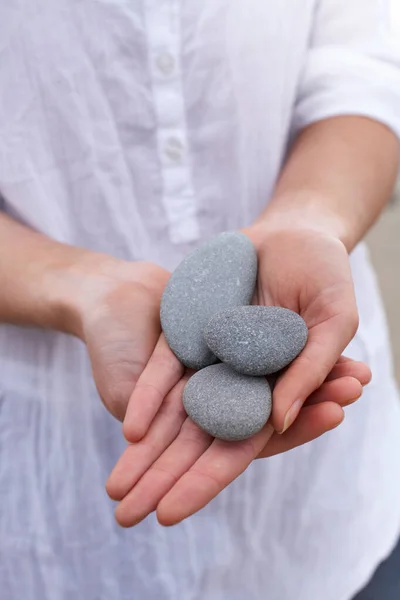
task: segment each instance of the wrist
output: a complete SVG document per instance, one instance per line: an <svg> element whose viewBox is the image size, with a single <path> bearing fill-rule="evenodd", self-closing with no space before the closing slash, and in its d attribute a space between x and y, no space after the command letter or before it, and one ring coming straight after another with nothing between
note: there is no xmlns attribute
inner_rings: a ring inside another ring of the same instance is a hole
<svg viewBox="0 0 400 600"><path fill-rule="evenodd" d="M127 298L131 298L133 289L137 290L134 294L146 292L149 298L154 298L154 302L159 302L166 283L170 275L168 271L152 263L140 261L131 262L118 259L106 254L95 253L75 248L70 248L70 254L67 260L53 263L47 272L45 287L49 300L51 322L47 326L76 336L86 343L86 333L90 327L92 322L109 310L110 303L115 302L116 294L120 297L120 302L122 307Z"/></svg>
<svg viewBox="0 0 400 600"><path fill-rule="evenodd" d="M44 300L43 322L39 325L73 335L84 341L84 325L86 316L90 311L95 302L95 297L99 295L106 284L107 277L119 263L124 262L109 256L76 248L69 248L69 252L53 259L44 269L42 279L42 288Z"/></svg>
<svg viewBox="0 0 400 600"><path fill-rule="evenodd" d="M256 241L261 242L263 237L271 233L281 231L302 233L307 231L333 238L342 243L348 252L352 250L358 241L352 232L351 224L336 211L334 203L327 197L313 192L303 191L276 196L271 201L267 208L252 226L253 235Z"/></svg>

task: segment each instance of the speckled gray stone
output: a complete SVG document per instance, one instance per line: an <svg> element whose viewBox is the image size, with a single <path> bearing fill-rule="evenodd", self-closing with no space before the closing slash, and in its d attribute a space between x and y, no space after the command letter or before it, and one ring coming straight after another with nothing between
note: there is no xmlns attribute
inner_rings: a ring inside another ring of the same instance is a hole
<svg viewBox="0 0 400 600"><path fill-rule="evenodd" d="M183 397L183 404L188 415L199 427L214 437L224 440L233 441L247 439L262 429L268 420L271 412L271 391L266 378L244 376L238 373L225 364L220 363L206 368L193 375L185 386Z"/></svg>
<svg viewBox="0 0 400 600"><path fill-rule="evenodd" d="M219 234L185 258L172 275L164 292L161 303L161 322L164 333L170 348L185 366L196 369L203 368L217 361L205 342L203 332L210 318L217 312L232 307L249 304L252 298L257 274L257 257L255 248L248 237L238 232Z"/></svg>
<svg viewBox="0 0 400 600"><path fill-rule="evenodd" d="M298 314L285 308L258 306L245 306L221 312L215 315L209 322L205 330L205 339L212 352L222 361L241 373L254 376L266 376L277 372L290 364L302 350L307 342L308 330L306 323Z"/></svg>

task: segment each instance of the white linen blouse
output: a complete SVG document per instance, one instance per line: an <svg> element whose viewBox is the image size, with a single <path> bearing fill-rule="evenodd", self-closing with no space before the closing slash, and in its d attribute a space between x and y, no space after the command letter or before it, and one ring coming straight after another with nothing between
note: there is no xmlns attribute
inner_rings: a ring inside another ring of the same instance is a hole
<svg viewBox="0 0 400 600"><path fill-rule="evenodd" d="M0 178L1 210L55 239L133 260L146 258L172 270L191 249L218 232L248 225L260 214L271 195L292 137L308 124L334 115L359 114L381 121L400 135L400 49L389 19L388 0L9 0L0 3ZM348 409L345 424L324 437L287 454L255 463L202 512L170 530L158 525L153 515L131 531L118 529L103 483L124 446L120 427L104 409L96 394L85 349L79 341L62 334L2 325L0 335L0 598L13 600L349 600L392 548L400 531L400 417L384 315L365 248L361 244L351 257L361 321L360 329L347 353L370 364L375 375L362 400Z"/></svg>

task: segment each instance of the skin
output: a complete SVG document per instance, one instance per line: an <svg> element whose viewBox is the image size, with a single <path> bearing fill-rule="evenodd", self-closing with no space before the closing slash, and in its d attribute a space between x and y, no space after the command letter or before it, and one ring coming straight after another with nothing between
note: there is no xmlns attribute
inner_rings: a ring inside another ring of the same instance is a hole
<svg viewBox="0 0 400 600"><path fill-rule="evenodd" d="M342 408L358 398L371 376L368 366L341 358L343 351L356 332L358 319L349 264L348 253L363 236L389 198L395 179L399 155L398 143L394 135L382 125L367 119L344 117L319 122L301 133L284 169L271 203L255 224L244 231L253 241L258 250L260 273L254 301L261 304L278 304L300 312L310 328L310 338L303 352L277 383L274 393L274 408L271 422L251 440L229 444L211 439L184 416L181 399L183 387L188 375L169 349L160 331L159 302L170 273L153 264L124 262L111 257L57 243L25 228L0 214L0 322L51 328L77 336L87 345L97 389L107 409L118 419L124 419L123 430L129 444L107 482L108 494L120 502L116 510L117 521L124 526L132 526L155 509L161 524L172 525L200 509L248 467L253 459L284 452L312 440L340 424L344 416Z"/></svg>

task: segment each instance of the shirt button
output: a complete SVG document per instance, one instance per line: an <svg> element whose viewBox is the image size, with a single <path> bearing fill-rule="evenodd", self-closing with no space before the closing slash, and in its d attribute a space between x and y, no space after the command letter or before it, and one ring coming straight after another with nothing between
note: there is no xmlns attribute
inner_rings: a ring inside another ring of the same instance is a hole
<svg viewBox="0 0 400 600"><path fill-rule="evenodd" d="M173 56L171 54L167 53L163 53L158 56L156 60L156 64L159 70L160 71L165 75L169 75L174 71L175 65L175 60Z"/></svg>
<svg viewBox="0 0 400 600"><path fill-rule="evenodd" d="M165 148L165 154L171 161L175 162L179 162L182 158L184 149L181 140L178 138L172 137L167 140Z"/></svg>

